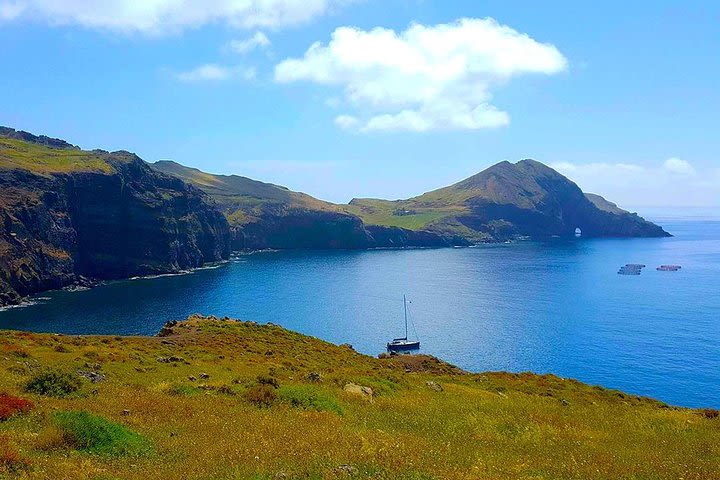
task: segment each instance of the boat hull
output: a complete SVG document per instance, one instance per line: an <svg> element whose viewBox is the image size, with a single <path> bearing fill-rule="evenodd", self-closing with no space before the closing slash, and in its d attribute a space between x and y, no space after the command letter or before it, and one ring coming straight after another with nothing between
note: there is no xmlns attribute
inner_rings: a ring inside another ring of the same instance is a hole
<svg viewBox="0 0 720 480"><path fill-rule="evenodd" d="M418 350L420 347L420 341L409 341L407 342L396 342L398 343L392 342L387 344L387 349L390 351L403 351Z"/></svg>

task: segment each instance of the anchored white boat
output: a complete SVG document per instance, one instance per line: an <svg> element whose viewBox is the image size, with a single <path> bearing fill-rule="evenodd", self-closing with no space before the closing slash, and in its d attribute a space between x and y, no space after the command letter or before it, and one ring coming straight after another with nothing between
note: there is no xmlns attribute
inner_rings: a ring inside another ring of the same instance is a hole
<svg viewBox="0 0 720 480"><path fill-rule="evenodd" d="M416 350L420 348L420 340L408 340L408 325L407 302L406 295L403 296L404 308L405 332L405 336L400 338L394 338L391 342L387 343L387 349L390 351L403 351Z"/></svg>

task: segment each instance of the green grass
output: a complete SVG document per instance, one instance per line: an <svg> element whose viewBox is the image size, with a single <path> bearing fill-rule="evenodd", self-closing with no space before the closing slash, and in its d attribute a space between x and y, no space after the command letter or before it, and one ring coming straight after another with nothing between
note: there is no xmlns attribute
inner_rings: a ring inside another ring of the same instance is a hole
<svg viewBox="0 0 720 480"><path fill-rule="evenodd" d="M399 227L414 230L420 230L426 228L429 224L458 213L458 209L446 208L418 207L406 202L395 202L373 199L362 199L344 207L347 212L359 216L366 224ZM416 213L402 214L397 213L405 209Z"/></svg>
<svg viewBox="0 0 720 480"><path fill-rule="evenodd" d="M183 396L196 395L202 392L200 389L194 386L185 384L178 383L172 385L168 388L168 392L170 395Z"/></svg>
<svg viewBox="0 0 720 480"><path fill-rule="evenodd" d="M54 414L53 418L56 426L61 431L63 436L70 445L79 450L96 455L113 457L124 456L140 456L149 454L153 450L151 442L139 434L120 424L112 422L100 416L83 411L62 411Z"/></svg>
<svg viewBox="0 0 720 480"><path fill-rule="evenodd" d="M408 355L379 359L274 326L194 317L174 327L167 337L120 337L66 336L0 331L0 391L18 397L36 371L51 366L57 371L78 372L89 362L99 365L107 380L83 387L81 395L30 398L37 408L0 423L0 439L6 438L8 462L19 474L7 478L92 480L114 478L126 480L278 478L477 479L670 479L703 480L720 477L720 416L716 411L675 408L656 401L549 375L497 373L468 374L431 357ZM343 388L350 382L374 389L374 399L347 394ZM183 362L163 363L157 358L182 357ZM312 372L320 374L322 380L311 383L307 376ZM441 384L442 392L429 387L429 381ZM32 366L18 369L18 362Z"/></svg>
<svg viewBox="0 0 720 480"><path fill-rule="evenodd" d="M0 137L0 168L18 168L42 174L63 173L78 171L93 171L111 174L114 170L109 163L96 153L67 148L52 148L45 146L10 138Z"/></svg>
<svg viewBox="0 0 720 480"><path fill-rule="evenodd" d="M336 397L313 386L300 385L294 386L284 386L279 389L278 394L279 399L293 407L308 410L332 412L338 415L343 415L343 410Z"/></svg>

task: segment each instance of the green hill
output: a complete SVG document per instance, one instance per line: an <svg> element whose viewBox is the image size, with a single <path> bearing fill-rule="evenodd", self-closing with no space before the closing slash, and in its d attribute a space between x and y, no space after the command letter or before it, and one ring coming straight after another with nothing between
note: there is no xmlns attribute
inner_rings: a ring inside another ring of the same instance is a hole
<svg viewBox="0 0 720 480"><path fill-rule="evenodd" d="M346 210L361 217L366 223L426 230L437 233L447 238L460 237L472 242L505 240L520 237L572 236L578 227L586 237L619 237L668 236L663 229L629 212L625 211L596 195L586 195L571 181L546 165L533 160L524 160L516 163L501 162L475 175L450 186L438 189L406 200L390 201L375 199L353 199Z"/></svg>

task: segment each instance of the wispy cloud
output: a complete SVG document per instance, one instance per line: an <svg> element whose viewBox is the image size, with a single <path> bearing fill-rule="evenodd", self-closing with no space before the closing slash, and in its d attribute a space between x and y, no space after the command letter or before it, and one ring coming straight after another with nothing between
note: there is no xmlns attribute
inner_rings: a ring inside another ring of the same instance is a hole
<svg viewBox="0 0 720 480"><path fill-rule="evenodd" d="M247 80L251 80L257 77L257 73L254 67L231 67L214 64L205 64L187 71L180 72L176 74L176 78L181 81L193 83L202 82L217 82L229 80L235 78L241 78Z"/></svg>
<svg viewBox="0 0 720 480"><path fill-rule="evenodd" d="M227 46L229 50L239 54L246 54L255 49L269 47L271 43L268 37L262 31L258 31L252 36L242 40L231 40Z"/></svg>
<svg viewBox="0 0 720 480"><path fill-rule="evenodd" d="M87 0L0 0L0 20L26 19L32 21L44 21L51 25L77 25L89 28L132 33L159 34L184 30L214 23L223 23L238 28L275 28L303 23L326 13L332 8L342 6L348 0L206 0L198 1L176 0L115 0L109 1Z"/></svg>
<svg viewBox="0 0 720 480"><path fill-rule="evenodd" d="M720 169L700 168L681 158L671 157L664 161L648 165L625 163L576 163L564 162L551 164L551 166L575 182L586 192L598 193L619 204L629 206L718 206L720 202Z"/></svg>

